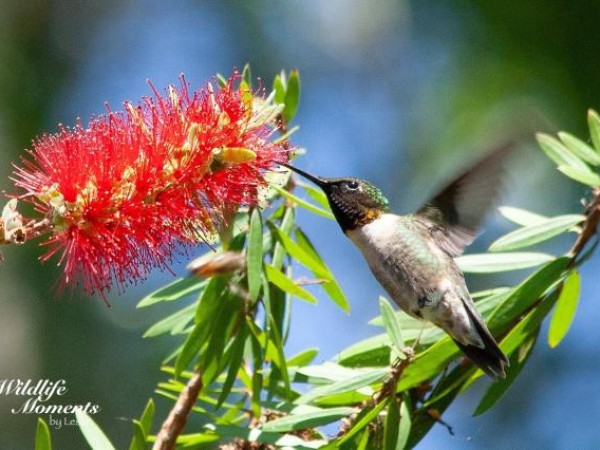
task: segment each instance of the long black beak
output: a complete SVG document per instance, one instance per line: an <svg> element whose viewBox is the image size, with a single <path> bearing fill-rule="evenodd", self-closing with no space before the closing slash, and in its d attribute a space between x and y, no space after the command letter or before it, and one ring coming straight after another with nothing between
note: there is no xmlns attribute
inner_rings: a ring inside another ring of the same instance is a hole
<svg viewBox="0 0 600 450"><path fill-rule="evenodd" d="M285 167L295 172L314 183L318 186L322 188L327 185L327 181L315 176L301 170L285 163L279 163L280 165Z"/></svg>

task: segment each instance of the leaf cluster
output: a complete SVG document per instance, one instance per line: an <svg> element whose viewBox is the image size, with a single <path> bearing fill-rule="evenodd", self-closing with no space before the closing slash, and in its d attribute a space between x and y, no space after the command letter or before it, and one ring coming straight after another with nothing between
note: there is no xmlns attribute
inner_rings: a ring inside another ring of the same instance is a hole
<svg viewBox="0 0 600 450"><path fill-rule="evenodd" d="M284 350L290 332L292 303L299 301L317 303L317 293L329 298L345 313L350 306L341 286L310 240L296 222L296 211L299 207L329 219L333 217L323 194L309 185L291 183L286 172L266 195L274 206L264 213L257 209L238 211L219 247L206 258L229 251L243 259L242 269L220 272L205 280L191 274L155 291L137 305L141 308L167 303L176 309L145 332L147 338L170 334L181 338L181 345L167 358L162 369L168 378L157 386L157 394L177 402L195 374L201 374L201 390L191 406L191 413L201 418L204 426L179 436L176 443L184 448L201 448L254 443L260 448L397 449L414 447L437 422L451 402L483 376L481 371L463 359L457 346L441 330L416 320L393 308L388 300L380 297L380 315L369 323L382 328L381 333L342 349L334 360L315 365L317 349L309 349L289 357ZM600 117L591 110L589 117L592 146L568 134L538 135L539 145L565 175L592 188L596 197L583 213L550 217L511 207L500 208L500 213L517 227L494 242L487 253L456 258L464 273L494 273L536 268L520 284L471 293L476 305L510 361L506 378L490 385L473 412L476 416L490 409L509 388L530 358L545 318L551 315L547 341L552 348L561 343L573 321L581 286L579 267L592 255L593 247L584 254L599 219ZM277 76L274 83L275 100L283 105L282 120L287 126L297 110L300 83L297 72ZM134 434L130 449L141 449L155 439L150 433L155 404L151 399L140 419L133 422ZM574 246L566 254L550 255L530 248L567 232L577 236ZM106 437L86 415L78 414L79 424L92 448L112 448ZM35 449L51 448L47 425L40 419ZM297 278L299 266L313 278ZM250 80L249 69L244 71L244 80Z"/></svg>

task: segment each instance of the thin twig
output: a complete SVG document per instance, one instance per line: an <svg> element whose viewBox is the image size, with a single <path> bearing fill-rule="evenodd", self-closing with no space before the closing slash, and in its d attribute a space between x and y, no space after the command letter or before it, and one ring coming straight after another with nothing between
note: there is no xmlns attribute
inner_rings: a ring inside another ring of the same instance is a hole
<svg viewBox="0 0 600 450"><path fill-rule="evenodd" d="M175 448L176 441L185 426L187 422L188 416L198 397L203 387L201 371L199 369L188 382L186 386L179 396L169 415L162 425L152 449L155 450L171 450Z"/></svg>
<svg viewBox="0 0 600 450"><path fill-rule="evenodd" d="M592 189L593 198L585 210L586 218L584 222L582 231L579 235L576 241L568 253L572 256L572 260L575 261L585 247L589 240L596 234L598 226L600 222L600 187L596 187Z"/></svg>

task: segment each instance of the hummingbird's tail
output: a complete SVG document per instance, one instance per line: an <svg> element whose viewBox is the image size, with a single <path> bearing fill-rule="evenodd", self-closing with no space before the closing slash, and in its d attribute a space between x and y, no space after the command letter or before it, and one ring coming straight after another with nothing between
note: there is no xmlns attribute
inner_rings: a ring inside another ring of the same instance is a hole
<svg viewBox="0 0 600 450"><path fill-rule="evenodd" d="M505 368L508 364L508 361L506 357L498 347L493 339L489 340L483 337L485 348L481 348L471 345L465 345L455 340L454 341L466 356L489 376L495 379L506 378Z"/></svg>
<svg viewBox="0 0 600 450"><path fill-rule="evenodd" d="M499 347L495 340L489 331L483 319L475 309L471 302L462 299L466 310L479 335L484 346L481 348L475 345L468 345L461 343L454 339L454 341L466 356L489 376L495 379L506 378L505 367L509 365L509 360Z"/></svg>

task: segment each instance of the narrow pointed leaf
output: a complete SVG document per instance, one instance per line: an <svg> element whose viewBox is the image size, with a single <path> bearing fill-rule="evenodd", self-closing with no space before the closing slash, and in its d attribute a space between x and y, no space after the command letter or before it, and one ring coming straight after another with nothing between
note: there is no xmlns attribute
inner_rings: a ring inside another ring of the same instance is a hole
<svg viewBox="0 0 600 450"><path fill-rule="evenodd" d="M517 317L521 315L533 304L543 296L562 279L564 271L570 262L570 258L563 257L555 260L541 268L529 277L515 289L511 292L509 296L496 307L488 320L488 326L493 334L500 333L506 331L506 327Z"/></svg>
<svg viewBox="0 0 600 450"><path fill-rule="evenodd" d="M286 89L285 84L285 73L282 72L281 74L277 75L274 79L273 85L273 89L275 93L274 101L279 104L285 104L285 93Z"/></svg>
<svg viewBox="0 0 600 450"><path fill-rule="evenodd" d="M242 80L247 84L250 89L252 88L252 80L250 64L246 63L243 69L242 74Z"/></svg>
<svg viewBox="0 0 600 450"><path fill-rule="evenodd" d="M196 442L186 436L180 436L177 441L178 445L181 442L187 448L195 443L200 444L204 444L213 442L218 439L210 440L210 433L214 433L213 436L224 438L228 440L240 439L247 443L258 443L267 444L278 449L292 449L305 450L322 448L325 440L304 440L297 436L289 434L281 434L274 432L268 432L263 429L221 424L208 424L204 426L208 433L204 433L204 439ZM218 448L213 446L200 446L195 448L201 449L214 448ZM266 446L260 446L261 449Z"/></svg>
<svg viewBox="0 0 600 450"><path fill-rule="evenodd" d="M300 184L307 194L317 203L323 208L328 211L332 211L331 210L329 203L325 194L322 190L310 185L303 183Z"/></svg>
<svg viewBox="0 0 600 450"><path fill-rule="evenodd" d="M324 262L312 243L303 231L299 227L296 231L296 236L299 246L312 258L320 263L323 269L322 275L326 277L321 277L318 272L313 271L313 273L316 277L320 277L329 281L321 285L322 289L327 293L331 300L346 312L350 312L350 306L347 298L333 274L325 262Z"/></svg>
<svg viewBox="0 0 600 450"><path fill-rule="evenodd" d="M148 434L150 431L155 411L155 406L154 402L151 398L147 404L141 416L139 421L145 433Z"/></svg>
<svg viewBox="0 0 600 450"><path fill-rule="evenodd" d="M132 439L130 443L129 450L146 450L148 446L146 440L146 435L143 430L142 426L138 420L132 420L133 430L133 435Z"/></svg>
<svg viewBox="0 0 600 450"><path fill-rule="evenodd" d="M314 205L300 198L286 190L281 188L277 186L272 186L279 194L295 203L299 206L309 211L326 218L333 220L335 219L331 212Z"/></svg>
<svg viewBox="0 0 600 450"><path fill-rule="evenodd" d="M463 272L470 273L487 273L502 272L518 270L534 267L551 261L555 259L553 256L547 254L535 252L513 252L509 253L481 254L466 255L455 258L455 260Z"/></svg>
<svg viewBox="0 0 600 450"><path fill-rule="evenodd" d="M147 443L147 437L150 431L155 410L154 400L150 399L147 404L139 420L133 420L134 434L128 450L146 450L148 446Z"/></svg>
<svg viewBox="0 0 600 450"><path fill-rule="evenodd" d="M296 355L295 355L287 360L287 367L295 366L302 367L307 365L311 363L313 359L318 355L318 349L307 349Z"/></svg>
<svg viewBox="0 0 600 450"><path fill-rule="evenodd" d="M319 278L330 280L331 275L324 265L320 258L316 258L291 239L290 237L279 228L273 225L271 226L278 239L289 255L312 272Z"/></svg>
<svg viewBox="0 0 600 450"><path fill-rule="evenodd" d="M584 142L576 137L568 133L564 132L559 132L558 134L560 139L567 148L569 150L574 154L583 160L591 164L596 166L600 165L600 156L597 152Z"/></svg>
<svg viewBox="0 0 600 450"><path fill-rule="evenodd" d="M584 170L590 171L589 167L580 159L569 151L561 142L549 135L542 133L538 133L536 136L538 142L540 146L548 156L551 159L558 165L565 165Z"/></svg>
<svg viewBox="0 0 600 450"><path fill-rule="evenodd" d="M503 236L490 245L490 251L508 251L528 247L555 237L572 228L585 220L585 216L581 215L563 215L548 219L540 223L523 227L509 233Z"/></svg>
<svg viewBox="0 0 600 450"><path fill-rule="evenodd" d="M347 431L341 439L332 442L333 446L332 448L340 448L341 445L346 442L376 419L387 404L387 399L386 399L370 409L364 408L359 414L354 421L351 428Z"/></svg>
<svg viewBox="0 0 600 450"><path fill-rule="evenodd" d="M272 266L265 264L265 272L269 281L283 291L291 295L304 300L310 303L317 303L317 299L312 294L296 284L296 283L280 271Z"/></svg>
<svg viewBox="0 0 600 450"><path fill-rule="evenodd" d="M400 408L397 399L394 397L390 398L384 427L383 450L402 450L402 447L398 448L397 446L400 421Z"/></svg>
<svg viewBox="0 0 600 450"><path fill-rule="evenodd" d="M335 394L346 392L355 391L373 384L380 382L389 375L389 368L384 368L382 369L374 369L365 371L353 377L342 380L323 386L316 387L311 391L298 398L294 403L299 404L307 404L319 398Z"/></svg>
<svg viewBox="0 0 600 450"><path fill-rule="evenodd" d="M600 154L600 117L596 111L590 109L588 112L588 127L589 125L591 139L595 149Z"/></svg>
<svg viewBox="0 0 600 450"><path fill-rule="evenodd" d="M256 300L259 294L261 285L262 262L263 256L263 239L261 215L258 209L254 209L251 216L248 237L247 264L248 294L252 300Z"/></svg>
<svg viewBox="0 0 600 450"><path fill-rule="evenodd" d="M585 169L583 170L576 167L565 165L559 165L558 170L570 178L581 183L591 187L600 186L600 175Z"/></svg>
<svg viewBox="0 0 600 450"><path fill-rule="evenodd" d="M284 417L273 421L267 422L263 425L262 430L266 432L287 432L301 429L312 428L322 426L338 420L355 412L356 408L343 407L326 409L313 408L308 412L293 414Z"/></svg>
<svg viewBox="0 0 600 450"><path fill-rule="evenodd" d="M88 414L79 409L76 409L75 414L78 425L87 442L93 450L114 450L115 448L104 433Z"/></svg>
<svg viewBox="0 0 600 450"><path fill-rule="evenodd" d="M178 300L185 297L194 292L198 291L207 284L207 280L199 280L197 277L189 276L184 278L180 278L169 284L153 292L142 299L136 306L136 308L142 308L161 302Z"/></svg>
<svg viewBox="0 0 600 450"><path fill-rule="evenodd" d="M412 424L412 420L408 405L409 396L405 392L402 403L400 405L400 423L396 447L398 450L407 448L407 444L409 439Z"/></svg>
<svg viewBox="0 0 600 450"><path fill-rule="evenodd" d="M209 336L220 306L219 301L223 293L224 283L220 276L211 279L200 300L196 306L194 327L188 335L182 348L176 359L175 366L175 372L178 376L197 355L199 350L205 343Z"/></svg>
<svg viewBox="0 0 600 450"><path fill-rule="evenodd" d="M143 335L144 338L153 337L168 333L173 334L178 334L187 326L194 317L196 305L192 304L166 317L150 327Z"/></svg>
<svg viewBox="0 0 600 450"><path fill-rule="evenodd" d="M580 290L581 286L580 277L577 271L573 270L566 279L560 294L553 314L550 323L548 334L548 343L551 348L557 347L567 333L572 323L576 310L580 294Z"/></svg>
<svg viewBox="0 0 600 450"><path fill-rule="evenodd" d="M230 393L242 364L243 360L244 348L247 336L248 330L243 321L231 347L231 357L227 376L220 392L215 409L218 409L225 401Z"/></svg>
<svg viewBox="0 0 600 450"><path fill-rule="evenodd" d="M534 309L529 312L525 316L505 337L500 344L500 348L504 351L505 354L510 354L513 352L526 341L529 336L536 330L555 304L558 297L557 293L553 292L548 296Z"/></svg>
<svg viewBox="0 0 600 450"><path fill-rule="evenodd" d="M513 207L508 206L498 207L499 212L506 218L512 222L517 224L523 226L535 225L544 221L548 219L548 217L531 212L524 209Z"/></svg>
<svg viewBox="0 0 600 450"><path fill-rule="evenodd" d="M379 298L381 316L383 320L383 323L390 338L397 351L400 352L404 346L404 339L403 341L401 326L393 308L384 296Z"/></svg>
<svg viewBox="0 0 600 450"><path fill-rule="evenodd" d="M290 123L294 117L297 111L299 103L300 95L300 79L299 74L297 70L292 70L289 75L287 82L285 97L285 105L282 113L286 123Z"/></svg>
<svg viewBox="0 0 600 450"><path fill-rule="evenodd" d="M51 450L52 447L51 442L51 437L49 428L46 422L42 418L38 418L35 440L35 450Z"/></svg>
<svg viewBox="0 0 600 450"><path fill-rule="evenodd" d="M539 331L537 328L529 336L510 357L510 366L506 367L506 378L498 380L492 384L479 403L473 414L475 416L482 414L487 411L499 401L517 377L525 365L535 345Z"/></svg>
<svg viewBox="0 0 600 450"><path fill-rule="evenodd" d="M283 233L289 234L294 224L295 218L295 212L294 208L290 207L286 207L282 218L280 227ZM271 265L277 269L281 269L285 256L285 249L280 242L276 242L273 252L273 255L271 261Z"/></svg>

